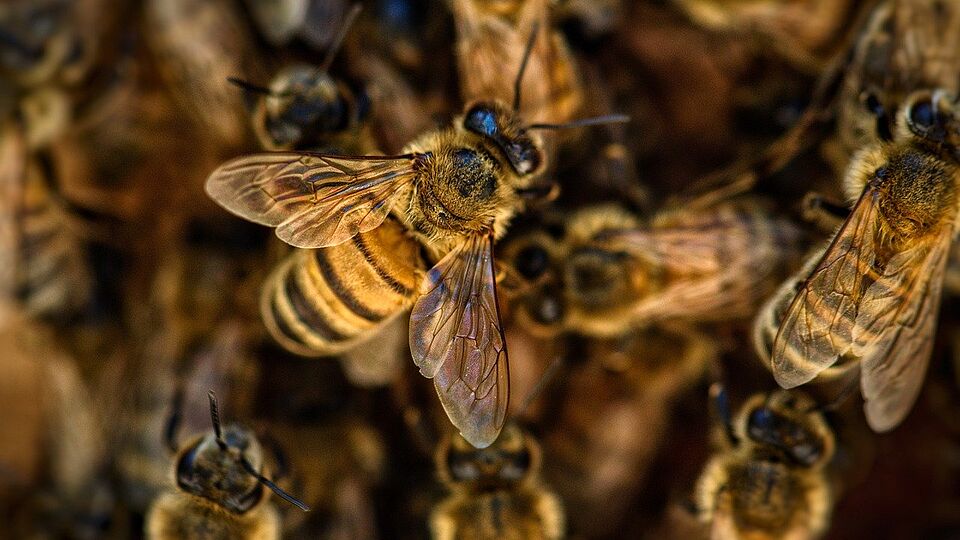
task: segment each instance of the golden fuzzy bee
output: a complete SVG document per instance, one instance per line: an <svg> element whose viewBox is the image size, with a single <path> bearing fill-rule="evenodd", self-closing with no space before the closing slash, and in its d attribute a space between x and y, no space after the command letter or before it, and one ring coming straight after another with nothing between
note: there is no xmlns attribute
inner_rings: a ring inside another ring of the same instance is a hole
<svg viewBox="0 0 960 540"><path fill-rule="evenodd" d="M539 478L542 454L539 446L532 436L514 423L509 423L497 439L489 448L476 449L460 436L454 435L441 443L436 454L436 464L439 476L451 491L450 495L435 507L430 519L431 536L438 540L499 538L512 539L557 539L565 536L565 516L561 500L542 484Z"/></svg>
<svg viewBox="0 0 960 540"><path fill-rule="evenodd" d="M599 205L578 211L567 219L563 238L553 238L543 230L519 236L503 247L504 259L529 286L515 309L520 323L543 336L570 331L597 337L615 337L635 327L673 319L697 322L744 319L751 316L799 251L800 231L787 220L772 217L760 204L729 202L707 209L662 212L646 224L629 212L610 205Z"/></svg>
<svg viewBox="0 0 960 540"><path fill-rule="evenodd" d="M434 379L438 394L451 420L471 443L483 447L495 440L506 415L509 382L506 351L497 302L493 247L545 166L546 158L534 129L559 127L545 124L523 125L517 110L493 101L473 103L447 128L425 133L409 144L400 156L339 156L311 153L274 153L242 157L223 164L207 178L206 192L224 208L246 219L275 228L278 238L296 247L327 249L295 252L274 271L264 288L262 311L266 324L278 341L295 352L325 354L341 352L412 305L410 336L411 355L424 376ZM619 118L585 120L571 125L626 120ZM418 288L426 258L433 266Z"/></svg>
<svg viewBox="0 0 960 540"><path fill-rule="evenodd" d="M815 263L784 314L772 348L771 363L776 382L786 388L803 385L837 362L859 361L866 419L875 432L894 428L906 417L919 393L931 352L948 254L956 231L958 204L957 183L960 178L958 142L960 123L954 99L941 92L920 91L908 97L897 120L900 127L894 141L866 148L855 157L845 180L846 193L856 200L849 216L825 250L814 255Z"/></svg>
<svg viewBox="0 0 960 540"><path fill-rule="evenodd" d="M198 436L182 446L175 459L174 474L178 491L160 495L152 504L146 519L146 534L148 538L158 540L181 538L228 538L261 539L280 538L281 524L276 509L268 500L267 487L282 498L306 511L307 507L283 491L264 476L264 451L251 431L237 424L229 424L221 428L215 396L210 392L209 397L213 430Z"/></svg>
<svg viewBox="0 0 960 540"><path fill-rule="evenodd" d="M698 482L696 494L700 517L711 529L711 539L807 539L820 537L828 528L833 507L835 487L827 469L835 450L835 436L812 400L804 394L784 391L755 395L744 403L731 425L724 391L715 386L711 390L723 423L722 448L708 462Z"/></svg>

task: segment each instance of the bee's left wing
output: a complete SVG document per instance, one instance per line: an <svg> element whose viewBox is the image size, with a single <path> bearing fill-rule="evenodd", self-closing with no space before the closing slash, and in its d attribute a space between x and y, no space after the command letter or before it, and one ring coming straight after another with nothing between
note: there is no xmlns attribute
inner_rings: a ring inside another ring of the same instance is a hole
<svg viewBox="0 0 960 540"><path fill-rule="evenodd" d="M945 230L933 236L928 241L895 255L884 268L883 274L867 289L861 301L854 334L854 353L861 356L861 383L866 418L871 428L878 432L888 431L900 424L912 407L920 391L933 346L942 288L951 242L951 233Z"/></svg>
<svg viewBox="0 0 960 540"><path fill-rule="evenodd" d="M275 233L282 240L299 248L317 248L338 245L359 233L368 231L380 225L389 213L392 202L399 189L416 177L418 155L356 157L290 152L279 152L245 156L226 162L215 170L206 181L206 192L219 204L234 214L254 222L278 228Z"/></svg>
<svg viewBox="0 0 960 540"><path fill-rule="evenodd" d="M421 288L421 296L413 308L410 321L410 346L413 359L423 375L434 379L438 394L448 416L467 441L479 448L486 447L496 439L503 425L508 405L509 389L507 354L498 310L491 236L476 235L449 253L430 270Z"/></svg>

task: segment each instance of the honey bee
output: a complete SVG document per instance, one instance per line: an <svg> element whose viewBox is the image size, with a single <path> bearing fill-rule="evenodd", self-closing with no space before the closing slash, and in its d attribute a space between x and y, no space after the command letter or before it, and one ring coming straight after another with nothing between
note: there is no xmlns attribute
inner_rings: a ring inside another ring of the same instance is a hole
<svg viewBox="0 0 960 540"><path fill-rule="evenodd" d="M90 298L92 279L86 256L75 230L71 230L71 219L65 206L53 192L54 174L44 153L29 152L24 132L12 121L0 136L0 151L4 165L0 170L0 178L5 194L3 246L4 274L2 280L7 302L13 301L20 305L26 315L50 318L66 318L80 312Z"/></svg>
<svg viewBox="0 0 960 540"><path fill-rule="evenodd" d="M835 452L836 437L811 398L799 392L778 391L769 395L757 394L745 402L731 424L727 409L725 392L716 385L711 390L722 422L721 448L707 463L697 485L696 496L700 517L711 528L711 538L733 539L746 538L818 538L828 529L833 508L835 487L827 468Z"/></svg>
<svg viewBox="0 0 960 540"><path fill-rule="evenodd" d="M212 199L231 212L250 221L274 227L280 240L299 248L272 273L265 286L261 306L266 325L280 343L294 352L324 354L341 352L412 305L409 346L415 363L434 383L448 416L470 442L482 448L493 442L503 425L508 399L507 357L497 302L493 242L502 236L547 162L536 130L563 126L548 124L523 125L517 111L497 101L471 103L452 126L423 134L408 145L400 156L339 156L311 153L270 153L237 158L222 165L209 176L205 188ZM576 121L567 127L625 120L624 116ZM427 265L421 253L433 264L418 288L418 281Z"/></svg>
<svg viewBox="0 0 960 540"><path fill-rule="evenodd" d="M937 90L916 92L906 99L897 120L899 128L893 142L869 146L855 156L843 183L850 198L856 200L849 215L828 246L811 257L815 262L784 314L772 347L771 362L775 380L786 389L808 383L829 367L854 361L859 364L866 419L875 432L891 430L903 421L918 396L932 349L944 276L957 219L958 144L958 119L954 98Z"/></svg>
<svg viewBox="0 0 960 540"><path fill-rule="evenodd" d="M347 15L338 38L327 52L326 59L318 66L296 64L284 68L277 73L267 89L233 78L232 82L251 92L259 94L252 115L253 128L262 147L267 150L314 150L330 146L339 150L366 152L373 146L368 132L361 130L359 124L366 114L368 107L367 97L361 89L351 87L344 81L333 78L329 71L344 36L361 9L358 3Z"/></svg>
<svg viewBox="0 0 960 540"><path fill-rule="evenodd" d="M857 14L857 3L849 0L836 1L824 0L781 1L775 0L754 0L727 2L712 0L676 0L676 4L695 22L703 27L715 30L757 36L760 46L773 48L776 52L795 66L813 72L821 70L836 50L842 46L848 33L845 28L855 27L851 22Z"/></svg>
<svg viewBox="0 0 960 540"><path fill-rule="evenodd" d="M518 104L520 110L524 110L528 118L540 119L547 118L557 122L570 121L582 105L582 86L573 57L560 33L551 30L550 0L447 0L454 17L457 31L457 55L462 96L466 102L494 98L506 103L513 97L523 95L523 102ZM528 62L524 77L515 84L522 86L522 92L511 86L511 80L502 77L502 66L517 65L523 61ZM546 30L540 33L526 60L525 41L539 26Z"/></svg>
<svg viewBox="0 0 960 540"><path fill-rule="evenodd" d="M227 77L241 75L247 79L259 75L257 60L250 48L252 41L239 14L231 3L224 0L207 1L187 0L158 0L146 2L144 12L147 42L156 59L159 72L180 108L216 143L232 147L244 144L249 132L244 122L247 116L243 99L226 84Z"/></svg>
<svg viewBox="0 0 960 540"><path fill-rule="evenodd" d="M539 477L542 457L540 446L526 430L512 422L507 424L494 443L487 448L477 449L460 436L454 435L441 442L436 453L436 467L441 480L449 487L450 495L435 507L430 518L431 536L436 539L526 538L555 539L564 537L566 525L563 505L560 499L542 483Z"/></svg>
<svg viewBox="0 0 960 540"><path fill-rule="evenodd" d="M645 224L633 214L612 205L598 205L580 210L568 218L562 239L553 238L543 230L511 240L503 249L505 259L518 276L529 284L519 302L514 302L519 322L538 335L553 335L566 331L597 337L618 337L632 328L670 320L683 320L693 322L730 321L749 318L797 254L802 235L788 220L773 217L760 205L729 201L707 210L662 211Z"/></svg>
<svg viewBox="0 0 960 540"><path fill-rule="evenodd" d="M265 463L264 451L254 434L249 429L233 423L221 427L215 395L211 392L209 396L212 431L200 435L181 446L175 459L174 480L178 491L162 494L152 504L146 519L145 529L147 537L153 539L198 538L240 538L259 539L280 538L281 524L276 509L268 500L269 495L266 488L305 511L310 509L301 502L285 492L264 476Z"/></svg>

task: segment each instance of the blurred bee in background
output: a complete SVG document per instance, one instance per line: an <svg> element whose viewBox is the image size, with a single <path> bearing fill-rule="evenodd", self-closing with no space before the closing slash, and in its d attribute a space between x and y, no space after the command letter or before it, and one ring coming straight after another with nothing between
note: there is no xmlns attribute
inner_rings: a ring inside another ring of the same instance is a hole
<svg viewBox="0 0 960 540"><path fill-rule="evenodd" d="M253 42L245 24L233 3L227 0L200 1L196 0L152 0L145 3L142 23L148 46L155 60L156 66L174 100L216 149L246 146L250 133L245 121L247 117L243 98L226 83L228 77L239 77L245 80L258 80L261 72L259 61L252 48Z"/></svg>
<svg viewBox="0 0 960 540"><path fill-rule="evenodd" d="M210 412L213 429L180 446L174 461L174 480L177 491L165 493L154 501L147 516L145 527L147 538L154 539L195 538L244 538L255 539L280 538L282 524L275 508L269 501L268 489L286 501L308 512L308 507L278 487L264 475L267 469L263 448L250 430L237 424L231 424L221 427L215 394L209 392Z"/></svg>
<svg viewBox="0 0 960 540"><path fill-rule="evenodd" d="M803 234L787 219L773 217L758 201L725 202L708 209L679 209L659 212L645 224L631 213L609 204L584 208L570 215L559 239L542 230L515 237L503 247L504 260L526 286L512 306L519 323L535 334L547 336L568 332L597 337L617 337L631 329L668 320L699 322L747 320L798 256Z"/></svg>
<svg viewBox="0 0 960 540"><path fill-rule="evenodd" d="M746 401L731 422L725 391L718 385L713 385L711 392L719 422L717 439L720 443L717 453L708 461L697 485L696 504L701 518L710 528L712 538L732 539L745 538L818 538L825 533L830 524L836 486L828 466L835 453L835 436L814 402L803 393L782 391L755 395Z"/></svg>
<svg viewBox="0 0 960 540"><path fill-rule="evenodd" d="M832 57L845 45L858 12L857 3L850 0L833 1L829 0L751 0L735 2L725 2L714 0L675 0L675 4L687 14L695 23L714 31L727 32L755 38L757 48L771 48L797 68L817 74L824 69Z"/></svg>
<svg viewBox="0 0 960 540"><path fill-rule="evenodd" d="M574 59L560 33L552 30L549 0L514 0L498 1L476 0L447 0L453 14L457 32L456 52L462 98L467 102L496 99L506 103L517 98L514 108L525 111L525 118L563 123L572 120L579 111L583 101L582 86ZM523 76L511 87L511 81L502 76L502 66L514 66L528 61ZM530 33L536 33L540 29L530 54L526 53L525 44Z"/></svg>
<svg viewBox="0 0 960 540"><path fill-rule="evenodd" d="M425 133L409 144L402 156L360 157L302 153L257 154L228 161L211 174L205 186L210 197L231 212L254 222L275 227L278 238L298 248L327 248L296 251L274 271L264 288L262 311L267 326L280 343L297 353L329 354L341 352L411 306L410 350L423 375L433 379L441 400L451 420L473 444L482 447L492 443L504 422L509 382L505 344L500 323L492 250L495 239L502 236L511 217L524 206L524 192L534 186L547 161L535 130L625 121L624 117L589 119L565 125L523 124L517 110L495 101L471 103L450 127ZM433 266L417 289L424 264L421 249ZM531 52L536 32L527 43Z"/></svg>
<svg viewBox="0 0 960 540"><path fill-rule="evenodd" d="M12 315L3 321L0 336L0 410L0 505L6 530L13 536L23 537L32 534L43 534L55 537L93 538L103 536L111 526L114 506L113 495L105 480L104 470L107 448L102 422L106 399L99 399L96 403L73 358L57 345L57 337L49 328L18 315Z"/></svg>
<svg viewBox="0 0 960 540"><path fill-rule="evenodd" d="M613 536L633 510L636 496L649 482L654 459L674 428L671 423L678 401L697 385L712 364L718 360L717 345L705 335L688 328L649 328L609 340L590 340L568 355L583 355L580 362L571 357L555 396L548 395L549 411L540 421L545 456L544 476L566 503L571 535Z"/></svg>
<svg viewBox="0 0 960 540"><path fill-rule="evenodd" d="M448 487L450 495L435 507L430 518L431 536L436 539L526 538L557 539L565 536L565 516L562 503L556 495L541 483L540 476L542 453L539 445L530 433L515 423L508 423L493 444L486 448L477 449L460 436L453 434L441 442L436 453L436 465L439 477Z"/></svg>
<svg viewBox="0 0 960 540"><path fill-rule="evenodd" d="M251 119L260 145L267 150L296 150L335 151L362 154L372 153L374 146L368 129L360 127L369 109L368 98L361 88L352 87L345 82L330 75L329 71L345 35L362 7L358 3L346 15L340 32L320 65L294 64L280 70L266 89L235 78L229 80L257 96Z"/></svg>

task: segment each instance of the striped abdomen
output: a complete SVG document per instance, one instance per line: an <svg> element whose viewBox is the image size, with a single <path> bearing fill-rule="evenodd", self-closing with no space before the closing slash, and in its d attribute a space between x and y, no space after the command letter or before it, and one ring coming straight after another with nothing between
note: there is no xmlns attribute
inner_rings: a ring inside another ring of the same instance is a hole
<svg viewBox="0 0 960 540"><path fill-rule="evenodd" d="M389 218L379 228L359 234L341 245L315 250L297 250L285 259L272 273L265 284L261 301L261 310L266 326L277 341L291 352L309 356L332 355L348 349L374 329L411 306L417 297L419 282L424 267L418 243L405 234L404 227Z"/></svg>

